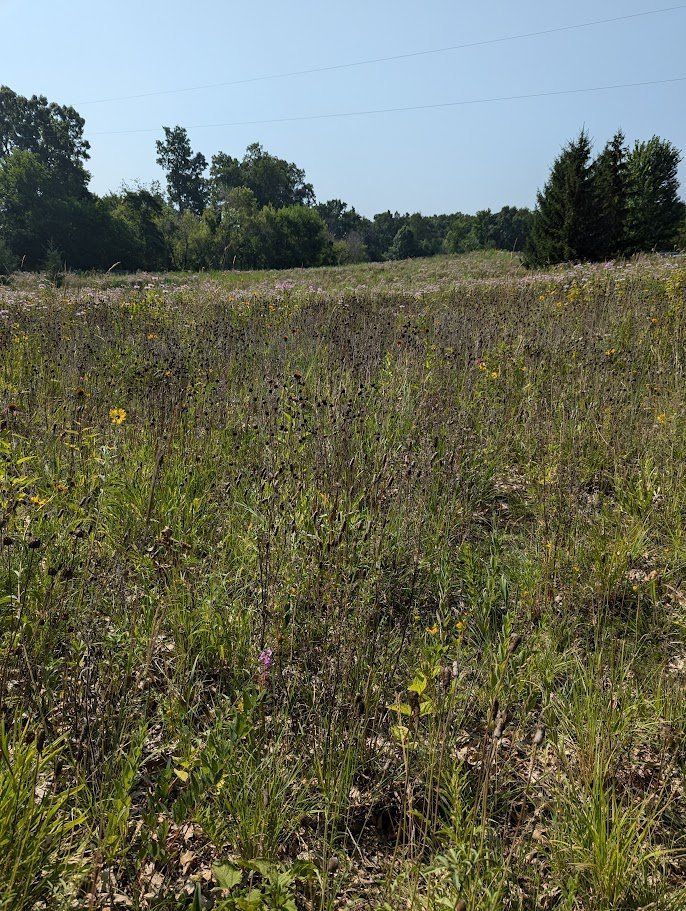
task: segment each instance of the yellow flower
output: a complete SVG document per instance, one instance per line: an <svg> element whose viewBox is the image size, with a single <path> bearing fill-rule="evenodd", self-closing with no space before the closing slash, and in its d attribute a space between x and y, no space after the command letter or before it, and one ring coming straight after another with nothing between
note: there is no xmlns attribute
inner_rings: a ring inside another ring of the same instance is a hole
<svg viewBox="0 0 686 911"><path fill-rule="evenodd" d="M500 374L499 370L492 370L490 374L491 378L496 379L500 376Z"/></svg>
<svg viewBox="0 0 686 911"><path fill-rule="evenodd" d="M456 622L456 629L459 631L463 630L465 626L464 622L460 620Z"/></svg>
<svg viewBox="0 0 686 911"><path fill-rule="evenodd" d="M112 408L109 412L109 416L112 424L119 426L126 420L127 414L125 410L121 408Z"/></svg>
<svg viewBox="0 0 686 911"><path fill-rule="evenodd" d="M439 629L437 625L432 626L427 628L427 632L432 635L436 635L438 633Z"/></svg>
<svg viewBox="0 0 686 911"><path fill-rule="evenodd" d="M612 347L605 351L605 355L608 357L612 357L616 352L616 348Z"/></svg>
<svg viewBox="0 0 686 911"><path fill-rule="evenodd" d="M658 424L664 424L666 420L666 415L665 413L661 413L657 415L656 419Z"/></svg>
<svg viewBox="0 0 686 911"><path fill-rule="evenodd" d="M42 507L48 502L47 499L42 498L38 495L30 496L30 502L34 505L39 506L37 507Z"/></svg>

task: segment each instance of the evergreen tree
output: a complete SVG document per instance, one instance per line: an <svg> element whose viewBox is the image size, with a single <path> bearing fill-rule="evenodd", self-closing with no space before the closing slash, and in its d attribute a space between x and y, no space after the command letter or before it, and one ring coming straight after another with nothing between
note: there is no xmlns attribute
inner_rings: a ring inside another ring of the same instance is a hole
<svg viewBox="0 0 686 911"><path fill-rule="evenodd" d="M157 162L167 173L167 184L170 201L182 212L189 211L199 214L204 210L207 200L207 185L203 175L207 165L206 159L201 153L193 154L187 131L179 125L172 129L164 126L165 140L156 142L157 154Z"/></svg>
<svg viewBox="0 0 686 911"><path fill-rule="evenodd" d="M626 227L625 231L627 248L631 252L672 249L677 241L680 223L684 216L684 205L679 198L678 166L681 160L680 151L670 142L655 136L647 142L637 142L628 157L628 189Z"/></svg>
<svg viewBox="0 0 686 911"><path fill-rule="evenodd" d="M599 155L593 165L593 173L595 197L595 242L594 259L611 259L621 255L625 250L625 234L627 207L627 161L628 153L623 132L619 130Z"/></svg>
<svg viewBox="0 0 686 911"><path fill-rule="evenodd" d="M555 161L549 178L542 192L538 193L536 210L532 230L527 247L526 262L530 265L542 266L559 262L592 258L593 250L593 220L594 198L590 140L586 131L582 130L577 139L570 142Z"/></svg>
<svg viewBox="0 0 686 911"><path fill-rule="evenodd" d="M421 255L421 251L414 230L410 225L406 224L399 229L386 255L389 260L402 260L412 258Z"/></svg>

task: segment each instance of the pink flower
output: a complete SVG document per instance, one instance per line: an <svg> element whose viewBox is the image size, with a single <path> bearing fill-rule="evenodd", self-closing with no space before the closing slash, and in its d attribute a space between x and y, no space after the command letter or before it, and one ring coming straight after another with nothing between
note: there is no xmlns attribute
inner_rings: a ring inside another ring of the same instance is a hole
<svg viewBox="0 0 686 911"><path fill-rule="evenodd" d="M258 663L259 669L257 675L257 681L260 688L266 688L269 681L269 674L271 666L273 662L273 651L270 647L262 650L258 658Z"/></svg>
<svg viewBox="0 0 686 911"><path fill-rule="evenodd" d="M273 651L270 647L262 651L259 656L258 661L262 673L267 673L273 662Z"/></svg>

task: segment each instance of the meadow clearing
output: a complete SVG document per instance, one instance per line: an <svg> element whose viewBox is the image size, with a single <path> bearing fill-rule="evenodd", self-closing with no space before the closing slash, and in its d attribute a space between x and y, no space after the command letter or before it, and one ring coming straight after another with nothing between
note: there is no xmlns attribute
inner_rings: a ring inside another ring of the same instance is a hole
<svg viewBox="0 0 686 911"><path fill-rule="evenodd" d="M415 261L283 272L43 278L19 274L0 289L2 508L0 663L0 910L117 909L512 911L681 911L686 905L686 257L646 257L625 263L528 272L509 254L486 253Z"/></svg>

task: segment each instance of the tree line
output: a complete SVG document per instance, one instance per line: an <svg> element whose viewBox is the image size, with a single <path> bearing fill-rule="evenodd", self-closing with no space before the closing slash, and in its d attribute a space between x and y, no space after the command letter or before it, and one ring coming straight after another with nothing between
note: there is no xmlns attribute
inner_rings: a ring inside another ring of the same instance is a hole
<svg viewBox="0 0 686 911"><path fill-rule="evenodd" d="M608 260L654 250L667 251L684 244L686 207L679 197L678 169L681 159L680 151L669 141L655 137L628 147L621 130L608 142L596 158L592 158L592 142L583 129L576 139L568 143L554 162L548 181L538 194L532 229L526 245L525 263L534 266L542 266L565 261Z"/></svg>
<svg viewBox="0 0 686 911"><path fill-rule="evenodd" d="M156 142L156 160L166 174L166 193L160 185L127 187L100 197L89 190L90 175L86 169L90 146L83 136L85 122L73 107L51 103L43 96L23 97L7 87L0 87L0 274L18 268L106 269L115 266L128 270L280 268L387 260L484 249L504 249L524 253L529 265L543 265L564 260L631 255L635 250L673 248L684 216L676 175L680 153L669 143L656 138L628 150L620 133L593 162L590 141L585 133L563 150L539 199L536 210L506 206L500 210L428 216L385 211L369 219L338 198L319 203L303 169L266 151L259 143L250 144L241 159L220 151L208 161L202 153L194 151L184 127L164 128L162 138Z"/></svg>

